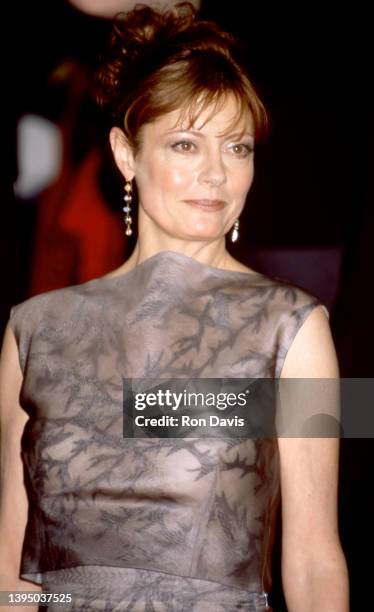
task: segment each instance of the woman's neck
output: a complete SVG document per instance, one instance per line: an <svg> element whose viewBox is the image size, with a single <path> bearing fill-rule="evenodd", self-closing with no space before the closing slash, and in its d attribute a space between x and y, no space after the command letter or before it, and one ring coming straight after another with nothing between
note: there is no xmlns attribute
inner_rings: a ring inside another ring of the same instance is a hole
<svg viewBox="0 0 374 612"><path fill-rule="evenodd" d="M195 242L183 241L169 241L152 245L139 239L138 240L132 253L128 259L118 268L107 275L109 277L113 277L127 272L141 263L159 252L166 251L178 252L193 258L200 262L212 267L217 268L231 270L247 271L248 268L232 257L226 249L225 240L224 239L210 243L206 243L202 241Z"/></svg>

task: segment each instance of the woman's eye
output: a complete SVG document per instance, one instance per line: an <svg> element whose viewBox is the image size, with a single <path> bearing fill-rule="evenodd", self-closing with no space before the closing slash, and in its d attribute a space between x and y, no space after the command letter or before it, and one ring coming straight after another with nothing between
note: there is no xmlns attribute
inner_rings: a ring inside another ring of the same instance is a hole
<svg viewBox="0 0 374 612"><path fill-rule="evenodd" d="M171 145L174 150L182 152L188 152L192 151L195 147L194 143L193 143L189 141L180 141Z"/></svg>
<svg viewBox="0 0 374 612"><path fill-rule="evenodd" d="M250 155L253 151L253 146L242 143L238 143L240 144L235 144L230 147L234 154L239 157L244 158Z"/></svg>

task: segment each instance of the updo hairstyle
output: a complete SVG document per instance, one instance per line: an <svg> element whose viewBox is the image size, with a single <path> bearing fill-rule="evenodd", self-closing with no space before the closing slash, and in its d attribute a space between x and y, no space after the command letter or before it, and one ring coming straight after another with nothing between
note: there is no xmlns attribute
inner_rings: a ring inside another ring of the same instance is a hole
<svg viewBox="0 0 374 612"><path fill-rule="evenodd" d="M238 119L249 111L253 120L256 141L261 140L267 135L268 119L264 106L250 81L241 57L242 50L234 37L220 28L215 22L201 19L196 9L188 2L181 2L165 12L158 12L145 5L138 5L129 13L116 15L107 51L107 56L97 74L96 98L101 107L110 113L112 125L121 127L129 143L136 152L141 144L141 129L143 125L154 121L165 114L180 109L181 113L180 120L188 118L189 126L193 125L200 113L208 107L212 107L212 115L224 106L228 95L234 95L238 103Z"/></svg>

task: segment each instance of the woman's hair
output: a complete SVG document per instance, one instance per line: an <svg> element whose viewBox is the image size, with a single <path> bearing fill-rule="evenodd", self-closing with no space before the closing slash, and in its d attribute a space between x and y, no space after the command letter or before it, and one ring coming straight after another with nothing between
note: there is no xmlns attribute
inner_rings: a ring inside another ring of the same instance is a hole
<svg viewBox="0 0 374 612"><path fill-rule="evenodd" d="M181 119L188 117L191 126L202 111L209 107L215 112L223 108L228 95L234 95L238 103L238 119L249 110L253 120L256 140L261 140L266 135L268 127L267 113L250 80L240 56L241 48L234 37L220 28L215 22L201 19L195 8L188 2L181 2L168 11L158 12L144 5L137 5L133 11L116 16L106 58L97 74L96 89L96 98L99 104L110 113L113 123L122 128L130 144L137 150L140 144L140 133L141 127L172 111L181 110Z"/></svg>

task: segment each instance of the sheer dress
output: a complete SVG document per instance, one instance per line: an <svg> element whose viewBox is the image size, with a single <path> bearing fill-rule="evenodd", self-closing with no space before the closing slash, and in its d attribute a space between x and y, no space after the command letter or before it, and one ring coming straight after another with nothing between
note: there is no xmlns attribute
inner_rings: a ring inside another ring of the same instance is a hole
<svg viewBox="0 0 374 612"><path fill-rule="evenodd" d="M271 556L274 533L274 519L279 499L279 458L276 438L251 439L123 438L123 378L137 377L214 378L279 378L287 351L304 321L319 302L315 297L295 285L259 274L216 269L179 253L165 251L152 256L128 272L116 277L101 277L77 286L46 292L12 307L10 320L18 344L20 365L24 376L19 402L30 416L21 441L29 505L29 513L22 554L21 577L42 584L45 591L72 593L71 610L102 610L218 612L271 610L267 597L271 586ZM42 609L63 609L52 604Z"/></svg>

